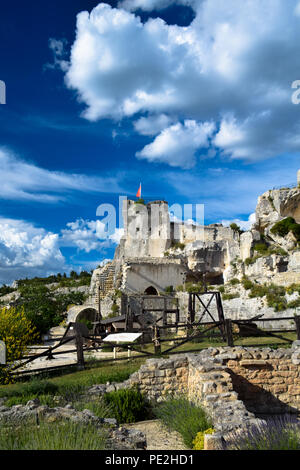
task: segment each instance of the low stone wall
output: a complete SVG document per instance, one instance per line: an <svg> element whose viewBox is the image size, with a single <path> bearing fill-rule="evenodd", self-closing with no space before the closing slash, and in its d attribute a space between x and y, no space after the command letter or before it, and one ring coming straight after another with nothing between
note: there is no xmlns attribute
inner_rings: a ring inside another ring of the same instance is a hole
<svg viewBox="0 0 300 470"><path fill-rule="evenodd" d="M221 443L222 439L238 429L244 429L261 422L260 415L299 414L300 410L300 341L296 341L291 349L249 348L238 347L210 348L194 354L180 354L168 359L150 359L134 374L125 383L94 386L89 391L90 395L97 395L122 388L136 387L147 396L149 400L158 402L162 401L169 395L185 395L192 402L205 408L212 421L217 434L212 437L207 436L207 445L209 449Z"/></svg>

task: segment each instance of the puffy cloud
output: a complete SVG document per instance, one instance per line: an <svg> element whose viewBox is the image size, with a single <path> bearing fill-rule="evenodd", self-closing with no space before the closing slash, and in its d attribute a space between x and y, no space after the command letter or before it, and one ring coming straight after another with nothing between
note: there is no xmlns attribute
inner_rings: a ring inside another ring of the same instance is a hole
<svg viewBox="0 0 300 470"><path fill-rule="evenodd" d="M0 217L0 285L3 283L8 284L17 279L21 279L26 277L45 276L58 272L67 271L74 268L75 259L72 259L72 266L68 264L62 253L61 249L65 247L74 248L80 252L89 253L94 250L99 252L101 255L106 252L107 248L111 248L118 244L124 233L123 229L117 229L108 237L105 231L105 225L99 220L91 221L79 219L74 222L68 223L65 228L58 233L53 233L24 220L11 219ZM94 267L100 262L92 262L88 261L83 263L80 269L86 269L91 266Z"/></svg>
<svg viewBox="0 0 300 470"><path fill-rule="evenodd" d="M299 108L291 103L291 83L299 77L300 62L299 47L300 38L299 17L299 2L295 0L213 0L181 0L177 4L190 5L195 11L196 17L189 26L168 25L160 18L151 18L144 23L132 12L138 8L148 11L164 8L171 3L167 0L124 0L117 9L102 3L89 12L81 12L77 18L77 29L66 77L66 85L77 92L78 99L86 106L82 116L92 121L104 118L120 119L145 114L134 122L135 130L143 135L157 135L160 143L163 131L158 122L165 116L166 121L164 129L168 135L170 124L168 118L172 117L172 122L182 123L187 120L195 120L198 124L213 121L220 128L211 144L230 158L241 158L245 160L256 160L269 158L284 152L300 152L299 130L300 124ZM137 155L174 165L173 143L170 138L170 153L166 147L163 156L158 152L158 158L153 158L154 142ZM192 161L191 152L187 158Z"/></svg>
<svg viewBox="0 0 300 470"><path fill-rule="evenodd" d="M70 174L65 172L51 171L39 167L32 163L26 162L17 157L11 152L6 149L0 147L0 172L1 176L0 199L17 200L26 200L49 203L53 203L65 198L66 194L71 191L98 192L120 192L120 188L116 177L91 177L79 174Z"/></svg>
<svg viewBox="0 0 300 470"><path fill-rule="evenodd" d="M142 117L137 121L133 122L135 130L140 134L147 136L154 136L160 133L164 129L168 127L172 122L172 118L164 114L157 115L146 117Z"/></svg>
<svg viewBox="0 0 300 470"><path fill-rule="evenodd" d="M138 158L145 158L150 161L157 161L166 162L172 166L179 166L186 169L193 167L195 163L195 153L198 148L209 147L209 140L215 128L214 124L209 122L199 124L195 121L191 120L186 120L184 124L178 123L171 126L162 131L151 144L147 145L142 151L137 153Z"/></svg>
<svg viewBox="0 0 300 470"><path fill-rule="evenodd" d="M59 248L59 238L58 234L48 232L42 228L38 228L30 223L20 220L7 219L0 217L0 283L7 283L26 276L33 276L46 275L56 271L61 271L65 266L65 260Z"/></svg>
<svg viewBox="0 0 300 470"><path fill-rule="evenodd" d="M238 219L228 220L222 220L221 224L222 223L225 226L229 226L234 223L236 223L242 230L246 231L250 230L255 223L256 221L256 214L254 213L249 216L250 217L246 221Z"/></svg>
<svg viewBox="0 0 300 470"><path fill-rule="evenodd" d="M61 246L67 246L76 247L80 250L89 253L94 250L99 251L112 246L118 244L124 233L122 229L117 229L112 233L107 235L106 226L100 220L92 221L81 219L79 219L74 222L68 223L67 228L61 231Z"/></svg>

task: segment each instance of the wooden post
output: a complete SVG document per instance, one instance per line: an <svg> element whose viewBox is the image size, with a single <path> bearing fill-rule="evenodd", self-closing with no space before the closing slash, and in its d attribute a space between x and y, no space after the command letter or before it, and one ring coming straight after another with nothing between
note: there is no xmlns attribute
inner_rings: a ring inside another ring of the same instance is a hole
<svg viewBox="0 0 300 470"><path fill-rule="evenodd" d="M159 329L156 324L154 328L154 351L155 355L159 355L161 354L161 350L160 335Z"/></svg>
<svg viewBox="0 0 300 470"><path fill-rule="evenodd" d="M80 332L76 328L75 330L75 337L77 353L77 367L80 371L81 370L85 369L85 365L83 349L83 338Z"/></svg>
<svg viewBox="0 0 300 470"><path fill-rule="evenodd" d="M168 322L167 321L167 312L166 314L167 306L167 299L165 298L163 299L164 303L163 319L163 326L166 326Z"/></svg>
<svg viewBox="0 0 300 470"><path fill-rule="evenodd" d="M297 335L297 340L300 340L300 316L295 316L295 320Z"/></svg>
<svg viewBox="0 0 300 470"><path fill-rule="evenodd" d="M227 344L229 347L233 347L234 345L233 336L232 323L231 319L226 319L225 322L225 329L227 340Z"/></svg>

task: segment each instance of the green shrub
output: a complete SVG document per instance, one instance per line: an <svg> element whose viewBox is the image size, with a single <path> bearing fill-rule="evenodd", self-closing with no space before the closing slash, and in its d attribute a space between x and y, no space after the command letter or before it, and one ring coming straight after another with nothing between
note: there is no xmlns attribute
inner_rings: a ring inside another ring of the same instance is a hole
<svg viewBox="0 0 300 470"><path fill-rule="evenodd" d="M69 422L61 422L59 423L41 423L38 427L31 424L20 426L11 427L4 428L0 434L0 450L30 450L34 451L45 450L72 450L76 451L83 450L104 450L106 446L107 434L103 429L99 430L92 425L86 425Z"/></svg>
<svg viewBox="0 0 300 470"><path fill-rule="evenodd" d="M254 245L254 250L259 253L263 255L268 253L268 245L265 243L258 243Z"/></svg>
<svg viewBox="0 0 300 470"><path fill-rule="evenodd" d="M133 423L147 419L150 413L150 409L147 401L143 395L138 391L134 389L122 389L117 391L104 394L104 400L106 404L110 406L113 411L114 416L117 420L119 424Z"/></svg>
<svg viewBox="0 0 300 470"><path fill-rule="evenodd" d="M210 428L202 432L199 432L193 442L193 450L203 450L204 448L204 436L207 435L211 435L215 433L215 430L212 428Z"/></svg>
<svg viewBox="0 0 300 470"><path fill-rule="evenodd" d="M288 303L287 308L300 308L300 298L297 299Z"/></svg>
<svg viewBox="0 0 300 470"><path fill-rule="evenodd" d="M240 294L236 292L234 293L230 293L226 294L226 293L222 295L223 300L231 300L237 298L241 297L240 296Z"/></svg>
<svg viewBox="0 0 300 470"><path fill-rule="evenodd" d="M235 278L231 280L230 279L229 284L233 286L239 284L240 282L240 280L236 278Z"/></svg>
<svg viewBox="0 0 300 470"><path fill-rule="evenodd" d="M230 226L231 229L235 232L239 234L242 234L243 233L243 229L242 231L241 229L236 223L232 223Z"/></svg>
<svg viewBox="0 0 300 470"><path fill-rule="evenodd" d="M248 279L247 277L243 277L242 282L242 284L245 290L250 290L254 286L253 282Z"/></svg>
<svg viewBox="0 0 300 470"><path fill-rule="evenodd" d="M174 293L174 288L173 286L169 286L165 288L165 293L169 293L170 294Z"/></svg>
<svg viewBox="0 0 300 470"><path fill-rule="evenodd" d="M292 284L286 288L286 292L291 295L292 294L296 292L300 295L300 284L292 283L294 284Z"/></svg>
<svg viewBox="0 0 300 470"><path fill-rule="evenodd" d="M278 222L272 227L271 232L272 233L279 236L284 237L291 231L299 242L300 238L300 224L297 224L295 220L291 217L282 220Z"/></svg>
<svg viewBox="0 0 300 470"><path fill-rule="evenodd" d="M193 442L199 432L202 432L211 427L211 423L205 412L202 408L198 407L192 403L185 397L181 397L179 398L170 398L156 405L153 411L155 416L162 421L165 426L171 431L177 431L182 436L183 441L187 448L192 449Z"/></svg>
<svg viewBox="0 0 300 470"><path fill-rule="evenodd" d="M84 401L80 401L74 404L74 408L79 411L88 410L89 410L96 416L100 418L113 418L114 416L114 412L111 406L106 403L102 397L98 399L99 400L88 402Z"/></svg>
<svg viewBox="0 0 300 470"><path fill-rule="evenodd" d="M172 248L174 249L178 249L182 251L184 250L185 246L185 244L180 242L175 242L172 244Z"/></svg>
<svg viewBox="0 0 300 470"><path fill-rule="evenodd" d="M250 290L249 297L250 298L260 298L264 297L268 294L269 290L267 285L266 284L262 285L258 284L253 284Z"/></svg>

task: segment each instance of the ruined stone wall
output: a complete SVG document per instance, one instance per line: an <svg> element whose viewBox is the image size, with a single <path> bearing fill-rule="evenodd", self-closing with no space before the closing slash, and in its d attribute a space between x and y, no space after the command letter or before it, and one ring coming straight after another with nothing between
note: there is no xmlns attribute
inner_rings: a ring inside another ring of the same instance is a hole
<svg viewBox="0 0 300 470"><path fill-rule="evenodd" d="M288 350L282 349L275 351L268 349L247 349L237 348L232 359L228 360L226 365L230 373L234 389L249 411L266 414L271 413L294 413L300 410L300 371L298 355L289 349Z"/></svg>
<svg viewBox="0 0 300 470"><path fill-rule="evenodd" d="M167 359L150 359L126 382L117 386L109 386L113 389L136 386L152 401L162 401L169 395L185 395L194 403L203 406L211 417L215 428L220 433L225 434L235 429L247 427L257 422L257 415L265 414L272 415L286 413L300 413L300 342L295 342L294 347L290 349L249 348L237 347L209 348L198 353L177 355Z"/></svg>

